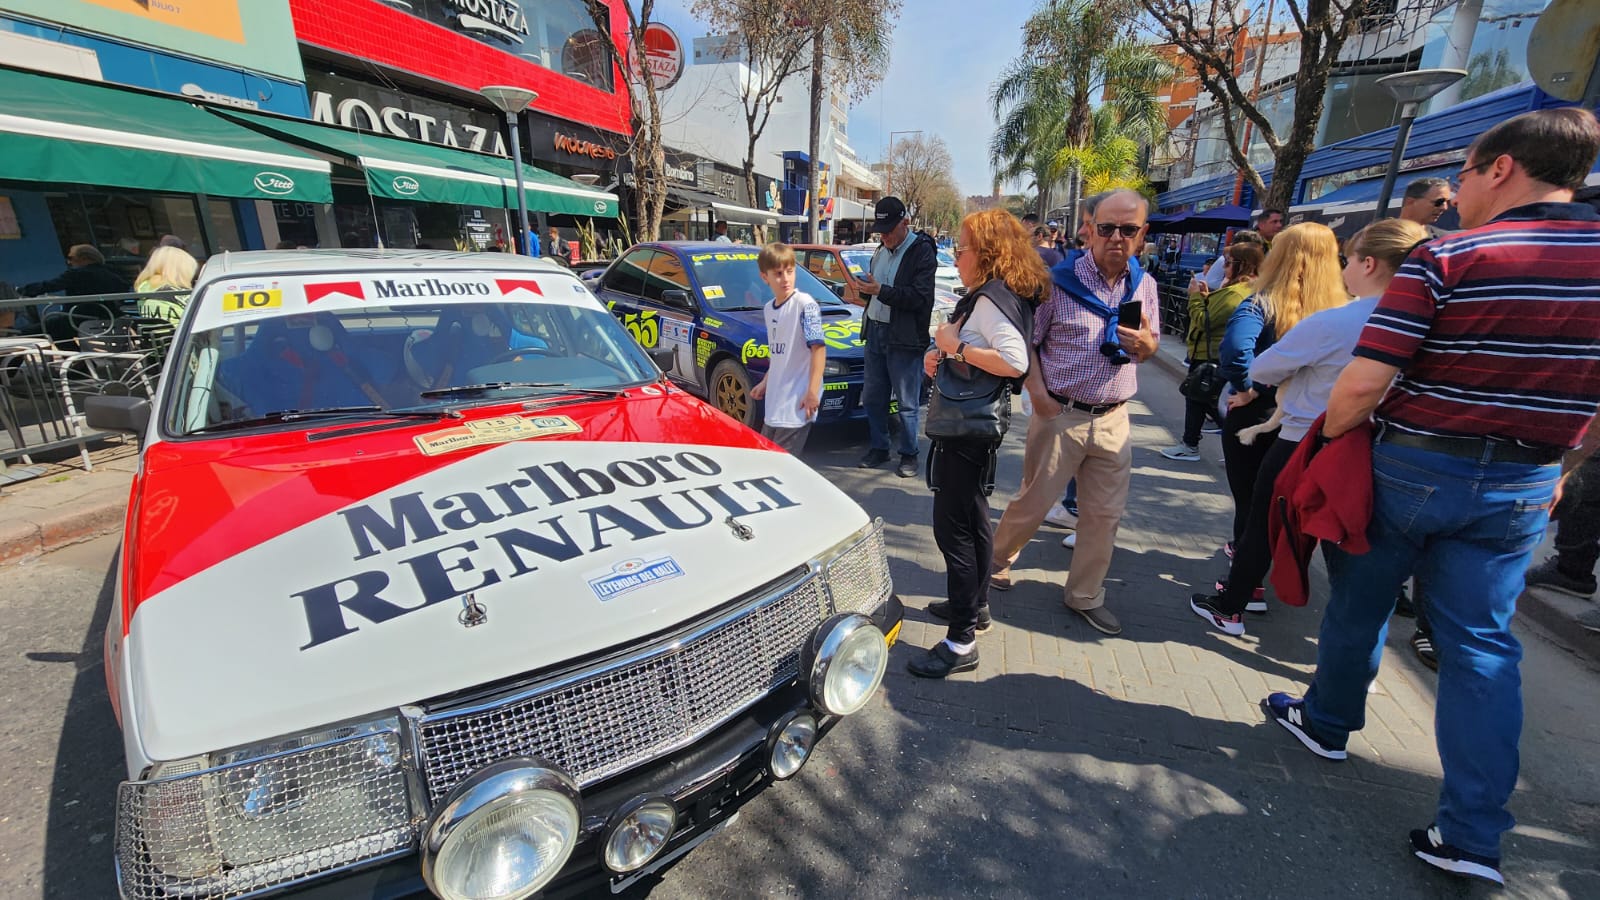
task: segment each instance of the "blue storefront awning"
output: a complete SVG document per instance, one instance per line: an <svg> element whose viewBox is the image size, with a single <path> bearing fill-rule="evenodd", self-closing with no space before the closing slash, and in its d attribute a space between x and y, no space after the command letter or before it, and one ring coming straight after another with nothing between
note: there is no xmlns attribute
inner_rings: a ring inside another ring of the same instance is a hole
<svg viewBox="0 0 1600 900"><path fill-rule="evenodd" d="M1364 209L1375 208L1383 181L1381 177L1354 182L1306 203L1297 205L1294 210L1349 206L1353 209ZM1390 206L1398 205L1406 187L1414 180L1426 177L1450 178L1460 166L1454 164L1446 166L1399 173L1391 195Z"/></svg>

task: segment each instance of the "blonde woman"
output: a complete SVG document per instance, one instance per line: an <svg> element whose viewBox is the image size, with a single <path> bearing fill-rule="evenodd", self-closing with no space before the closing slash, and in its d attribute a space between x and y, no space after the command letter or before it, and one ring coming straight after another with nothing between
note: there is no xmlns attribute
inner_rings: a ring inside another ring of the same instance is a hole
<svg viewBox="0 0 1600 900"><path fill-rule="evenodd" d="M966 365L1003 378L1020 378L1027 373L1035 302L1050 290L1050 276L1022 223L1007 211L996 209L971 214L963 221L955 261L960 279L969 291L935 333L934 346L924 355L924 372L932 378L938 365ZM939 441L929 450L928 481L934 493L933 533L946 564L948 600L931 604L928 613L949 623L946 638L907 664L910 672L919 677L940 678L978 668L977 632L987 631L991 624L987 601L991 573L993 533L987 497L992 490L997 444L966 441Z"/></svg>
<svg viewBox="0 0 1600 900"><path fill-rule="evenodd" d="M1428 237L1425 227L1409 220L1383 219L1366 227L1350 241L1347 255L1341 257L1343 283L1357 299L1307 317L1253 360L1249 373L1256 382L1281 386L1275 398L1283 421L1278 435L1267 449L1256 476L1245 528L1227 577L1216 584L1217 594L1196 593L1190 599L1191 610L1224 634L1244 635L1243 611L1265 611L1264 603L1255 597L1271 564L1266 520L1275 480L1318 416L1325 412L1332 386L1350 359L1362 330L1388 284L1411 251Z"/></svg>
<svg viewBox="0 0 1600 900"><path fill-rule="evenodd" d="M1255 358L1296 326L1303 319L1319 311L1343 305L1351 299L1342 282L1338 240L1328 227L1314 223L1304 223L1286 228L1276 236L1253 286L1255 293L1238 307L1227 323L1220 353L1219 370L1234 394L1228 398L1222 437L1225 467L1235 506L1231 541L1226 549L1230 558L1243 533L1258 471L1271 440L1259 440L1247 446L1236 437L1240 430L1267 421L1274 406L1276 393L1269 387L1255 385L1249 369Z"/></svg>
<svg viewBox="0 0 1600 900"><path fill-rule="evenodd" d="M163 291L186 291L192 288L198 269L198 262L186 251L174 246L158 246L151 254L146 265L136 278L136 291L143 293ZM175 323L180 319L190 297L186 293L170 297L142 297L139 302L139 315L143 317L164 319Z"/></svg>

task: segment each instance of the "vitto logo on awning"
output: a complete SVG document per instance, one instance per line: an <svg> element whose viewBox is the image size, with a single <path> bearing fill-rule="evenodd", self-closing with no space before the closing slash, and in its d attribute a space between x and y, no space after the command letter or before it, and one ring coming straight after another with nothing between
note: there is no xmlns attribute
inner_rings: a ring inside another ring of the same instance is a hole
<svg viewBox="0 0 1600 900"><path fill-rule="evenodd" d="M594 211L598 214L604 214L607 210L608 202L601 200L596 200L594 203Z"/></svg>
<svg viewBox="0 0 1600 900"><path fill-rule="evenodd" d="M253 181L255 188L262 192L273 195L285 195L294 190L295 184L292 178L282 173L270 171L264 171L255 175Z"/></svg>
<svg viewBox="0 0 1600 900"><path fill-rule="evenodd" d="M417 194L420 189L420 184L412 177L402 175L394 178L392 182L392 186L395 192L404 195L409 196Z"/></svg>

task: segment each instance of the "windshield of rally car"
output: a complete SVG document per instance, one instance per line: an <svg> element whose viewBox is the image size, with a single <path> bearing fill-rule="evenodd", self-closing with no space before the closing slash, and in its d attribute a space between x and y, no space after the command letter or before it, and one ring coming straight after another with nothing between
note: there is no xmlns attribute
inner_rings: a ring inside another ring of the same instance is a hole
<svg viewBox="0 0 1600 900"><path fill-rule="evenodd" d="M690 256L690 260L707 304L716 311L758 310L773 299L773 292L760 277L757 252L751 251L696 253ZM796 266L796 290L811 295L826 312L828 308L846 306L832 290L804 267Z"/></svg>
<svg viewBox="0 0 1600 900"><path fill-rule="evenodd" d="M317 421L347 410L354 415L443 409L464 403L523 396L616 390L655 380L659 373L636 343L602 307L491 299L481 302L439 301L371 304L250 319L192 331L181 346L165 420L171 433L189 435L236 427L281 424L284 418Z"/></svg>

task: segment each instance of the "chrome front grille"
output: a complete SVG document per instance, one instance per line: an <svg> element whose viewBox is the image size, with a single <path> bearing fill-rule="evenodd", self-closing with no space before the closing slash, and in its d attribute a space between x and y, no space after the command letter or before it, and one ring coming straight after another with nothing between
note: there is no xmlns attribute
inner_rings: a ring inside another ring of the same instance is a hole
<svg viewBox="0 0 1600 900"><path fill-rule="evenodd" d="M678 641L492 704L426 714L418 724L430 800L437 805L459 782L486 765L513 756L536 756L563 768L585 787L694 741L798 675L800 648L832 608L823 578L814 572L799 584L762 599Z"/></svg>

